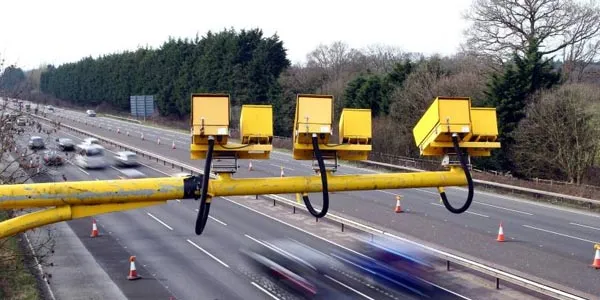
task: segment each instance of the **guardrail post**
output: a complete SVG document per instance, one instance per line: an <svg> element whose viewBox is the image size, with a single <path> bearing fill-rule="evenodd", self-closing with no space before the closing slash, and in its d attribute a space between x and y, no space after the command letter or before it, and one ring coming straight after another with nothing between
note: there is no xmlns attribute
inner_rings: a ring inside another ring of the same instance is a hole
<svg viewBox="0 0 600 300"><path fill-rule="evenodd" d="M297 213L296 212L296 207L295 206L291 206L293 207L293 214Z"/></svg>
<svg viewBox="0 0 600 300"><path fill-rule="evenodd" d="M496 289L500 289L500 280L497 276L496 279Z"/></svg>
<svg viewBox="0 0 600 300"><path fill-rule="evenodd" d="M276 201L277 200L273 199L273 206L276 206Z"/></svg>
<svg viewBox="0 0 600 300"><path fill-rule="evenodd" d="M450 271L450 262L448 259L446 262L446 270L449 271Z"/></svg>
<svg viewBox="0 0 600 300"><path fill-rule="evenodd" d="M341 231L344 232L344 223L341 223Z"/></svg>

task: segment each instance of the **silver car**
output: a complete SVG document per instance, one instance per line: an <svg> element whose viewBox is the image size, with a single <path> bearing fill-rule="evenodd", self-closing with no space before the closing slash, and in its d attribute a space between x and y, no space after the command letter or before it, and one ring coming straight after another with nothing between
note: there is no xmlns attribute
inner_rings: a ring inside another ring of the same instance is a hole
<svg viewBox="0 0 600 300"><path fill-rule="evenodd" d="M118 166L129 167L133 167L138 165L137 157L136 153L129 151L120 151L122 152L117 152L114 158L115 160L115 164Z"/></svg>

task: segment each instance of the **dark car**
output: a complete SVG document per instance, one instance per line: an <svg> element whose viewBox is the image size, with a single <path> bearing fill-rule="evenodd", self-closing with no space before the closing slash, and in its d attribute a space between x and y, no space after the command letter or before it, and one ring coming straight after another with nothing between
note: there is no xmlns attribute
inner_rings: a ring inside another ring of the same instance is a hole
<svg viewBox="0 0 600 300"><path fill-rule="evenodd" d="M32 136L29 141L28 144L29 148L32 149L43 149L45 148L45 144L43 138L39 136Z"/></svg>
<svg viewBox="0 0 600 300"><path fill-rule="evenodd" d="M58 147L61 151L69 151L74 150L75 147L73 142L71 139L65 138L57 138L56 140Z"/></svg>
<svg viewBox="0 0 600 300"><path fill-rule="evenodd" d="M58 152L51 150L47 151L45 151L43 157L44 163L47 165L62 165L64 161L63 162L63 158L58 154Z"/></svg>

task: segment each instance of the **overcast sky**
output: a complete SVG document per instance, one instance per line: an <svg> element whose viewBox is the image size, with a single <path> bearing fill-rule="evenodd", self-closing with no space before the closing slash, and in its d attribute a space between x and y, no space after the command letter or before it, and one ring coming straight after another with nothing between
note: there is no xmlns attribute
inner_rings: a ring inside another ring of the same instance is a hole
<svg viewBox="0 0 600 300"><path fill-rule="evenodd" d="M105 0L101 1L52 0L8 0L1 3L0 56L6 59L5 64L15 64L27 70L48 63L57 65L62 63L76 61L85 56L93 56L135 49L139 46L159 47L168 37L194 37L197 33L202 35L209 30L217 31L232 27L236 29L260 27L268 37L276 32L284 42L290 61L297 62L305 61L306 54L321 43L327 44L340 39L356 49L372 44L382 44L396 46L409 52L452 54L458 49L466 23L461 17L461 13L470 6L471 0L388 0L344 1L304 0L300 1L240 0L186 1L182 0L156 1Z"/></svg>

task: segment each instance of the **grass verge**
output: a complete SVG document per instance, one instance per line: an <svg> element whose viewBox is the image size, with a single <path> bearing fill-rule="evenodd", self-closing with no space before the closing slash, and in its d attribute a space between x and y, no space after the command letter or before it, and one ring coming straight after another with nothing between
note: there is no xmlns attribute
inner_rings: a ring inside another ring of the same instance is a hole
<svg viewBox="0 0 600 300"><path fill-rule="evenodd" d="M0 240L0 299L12 299L16 300L27 299L41 299L36 278L31 272L23 260L27 256L22 254L24 250L20 246L20 237L19 235ZM4 210L0 212L0 221L4 221L10 217L8 211Z"/></svg>

